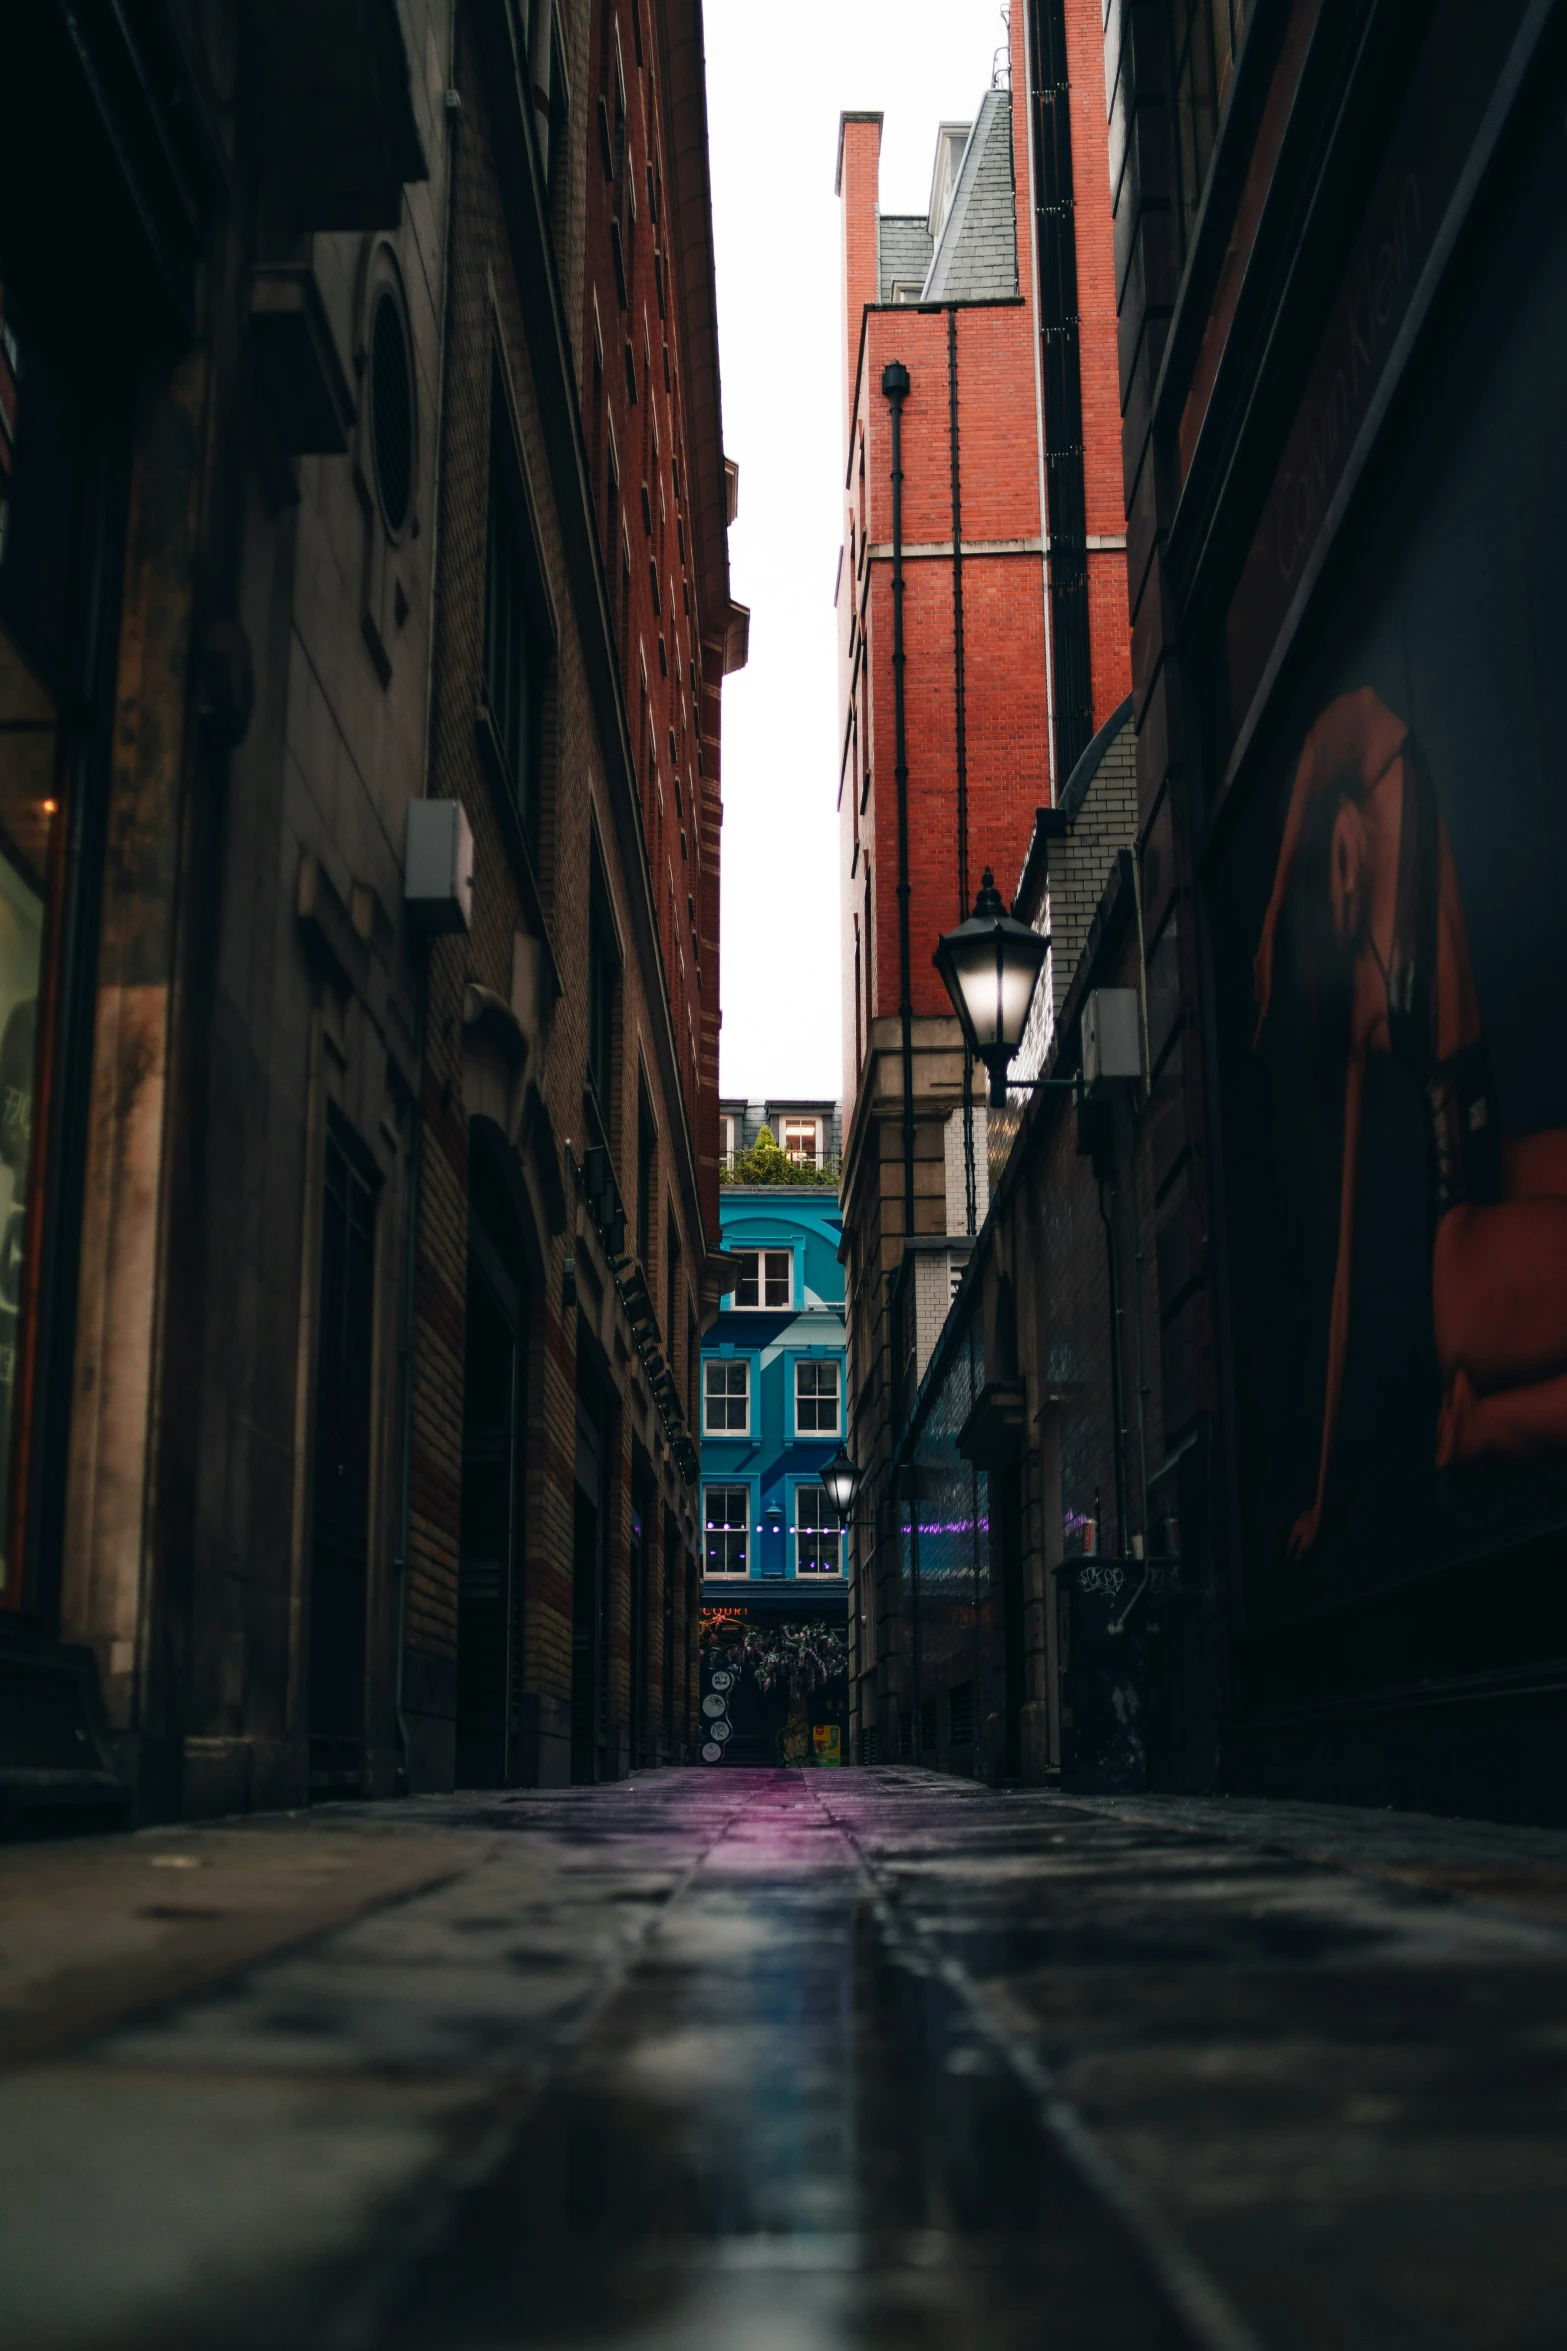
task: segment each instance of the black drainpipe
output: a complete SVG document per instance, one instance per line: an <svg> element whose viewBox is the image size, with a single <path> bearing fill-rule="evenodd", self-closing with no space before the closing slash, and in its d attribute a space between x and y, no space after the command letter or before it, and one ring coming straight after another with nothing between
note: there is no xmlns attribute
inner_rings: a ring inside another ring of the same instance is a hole
<svg viewBox="0 0 1567 2351"><path fill-rule="evenodd" d="M960 923L969 917L968 824L966 743L966 697L959 438L957 311L948 307L949 424L953 558L955 694L955 736L957 803L958 918Z"/></svg>
<svg viewBox="0 0 1567 2351"><path fill-rule="evenodd" d="M893 578L893 656L895 735L895 773L898 827L898 883L903 1119L905 1244L914 1238L915 1140L913 1089L909 848L904 676L901 412L911 382L903 363L891 362L883 369L882 390L890 402Z"/></svg>
<svg viewBox="0 0 1567 2351"><path fill-rule="evenodd" d="M1111 1353L1114 1482L1117 1514L1117 1557L1129 1556L1125 1471L1125 1423L1121 1325L1122 1321L1120 1270L1115 1221L1115 1189L1113 1181L1108 1181L1101 1175L1098 1186L1100 1212L1105 1231Z"/></svg>
<svg viewBox="0 0 1567 2351"><path fill-rule="evenodd" d="M955 694L955 737L957 796L958 920L961 924L969 916L968 820L966 744L966 694L958 404L958 348L956 307L947 308L953 569ZM972 1095L973 1056L965 1042L963 1108L966 1232L972 1237L978 1224Z"/></svg>
<svg viewBox="0 0 1567 2351"><path fill-rule="evenodd" d="M1057 788L1066 781L1093 734L1093 722L1074 194L1064 0L1032 0L1032 67L1037 174L1036 237L1040 295L1049 583L1054 699L1053 724Z"/></svg>

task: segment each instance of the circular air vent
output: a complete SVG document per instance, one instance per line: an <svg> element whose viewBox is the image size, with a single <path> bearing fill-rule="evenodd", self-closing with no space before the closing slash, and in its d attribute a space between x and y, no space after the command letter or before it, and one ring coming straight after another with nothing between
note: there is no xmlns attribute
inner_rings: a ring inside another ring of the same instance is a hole
<svg viewBox="0 0 1567 2351"><path fill-rule="evenodd" d="M377 489L386 529L395 538L406 526L411 495L413 458L413 402L407 341L398 306L390 291L380 292L374 314L371 359L371 437Z"/></svg>

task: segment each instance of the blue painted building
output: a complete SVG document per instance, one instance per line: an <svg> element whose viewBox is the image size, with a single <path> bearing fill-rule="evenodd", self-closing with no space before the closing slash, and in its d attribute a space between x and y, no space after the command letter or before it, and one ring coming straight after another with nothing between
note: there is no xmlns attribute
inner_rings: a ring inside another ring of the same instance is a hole
<svg viewBox="0 0 1567 2351"><path fill-rule="evenodd" d="M703 1522L703 1609L709 1630L726 1636L735 1702L713 1716L732 1761L805 1760L787 1749L816 1734L817 1760L827 1760L821 1737L844 1719L836 1681L790 1692L785 1672L764 1692L758 1673L738 1669L742 1632L752 1661L816 1636L812 1628L846 1630L846 1543L820 1481L822 1467L845 1440L847 1403L843 1271L837 1255L842 1229L837 1193L829 1185L751 1186L730 1183L720 1193L722 1248L738 1265L738 1280L702 1344L700 1408ZM710 1668L726 1669L726 1660L708 1637L704 1642L704 1705L710 1697Z"/></svg>

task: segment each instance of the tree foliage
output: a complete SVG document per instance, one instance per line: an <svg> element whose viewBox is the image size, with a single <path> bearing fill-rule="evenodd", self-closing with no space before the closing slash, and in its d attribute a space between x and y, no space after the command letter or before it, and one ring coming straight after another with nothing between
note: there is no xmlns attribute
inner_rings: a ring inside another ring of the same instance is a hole
<svg viewBox="0 0 1567 2351"><path fill-rule="evenodd" d="M746 1150L736 1152L732 1164L721 1168L721 1182L738 1186L798 1186L837 1189L839 1170L837 1161L799 1162L791 1159L776 1141L767 1123L763 1124L754 1143Z"/></svg>

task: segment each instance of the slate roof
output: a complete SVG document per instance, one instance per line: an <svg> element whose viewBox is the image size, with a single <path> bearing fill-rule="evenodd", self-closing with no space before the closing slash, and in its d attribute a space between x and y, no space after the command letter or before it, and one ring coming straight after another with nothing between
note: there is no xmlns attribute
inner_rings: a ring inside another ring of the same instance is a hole
<svg viewBox="0 0 1567 2351"><path fill-rule="evenodd" d="M1018 289L1010 91L1000 88L986 93L968 140L944 226L929 265L921 297L924 301L993 300L1016 296ZM883 300L888 300L884 262Z"/></svg>
<svg viewBox="0 0 1567 2351"><path fill-rule="evenodd" d="M878 300L884 304L892 300L894 283L922 285L932 259L932 240L925 215L907 216L880 214L878 220Z"/></svg>

